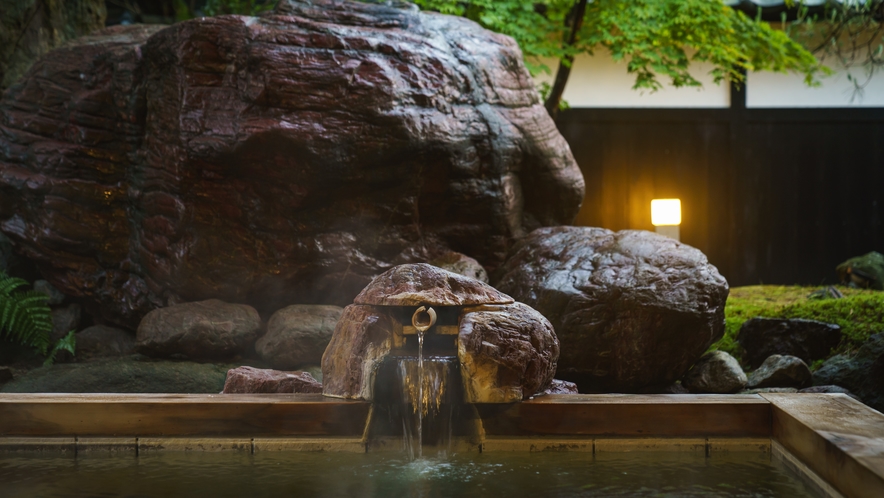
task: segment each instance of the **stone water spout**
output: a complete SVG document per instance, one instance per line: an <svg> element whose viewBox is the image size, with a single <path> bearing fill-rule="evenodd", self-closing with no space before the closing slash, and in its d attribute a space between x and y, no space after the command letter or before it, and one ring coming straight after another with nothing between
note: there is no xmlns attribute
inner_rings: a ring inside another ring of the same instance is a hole
<svg viewBox="0 0 884 498"><path fill-rule="evenodd" d="M553 378L559 353L559 344L551 324L537 311L484 283L426 264L418 263L397 266L378 276L345 309L322 359L323 395L371 401L376 397L378 371L384 361L391 357L418 356L418 333L424 334L423 354L457 358L464 403L509 403L526 399L548 386Z"/></svg>

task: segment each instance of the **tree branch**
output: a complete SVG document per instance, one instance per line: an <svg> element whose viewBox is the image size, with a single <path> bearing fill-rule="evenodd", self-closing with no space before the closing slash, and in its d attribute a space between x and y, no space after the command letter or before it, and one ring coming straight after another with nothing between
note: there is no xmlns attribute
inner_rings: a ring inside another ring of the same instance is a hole
<svg viewBox="0 0 884 498"><path fill-rule="evenodd" d="M569 78L574 58L574 55L565 55L559 62L553 86L544 105L552 118L555 119L557 115L565 87ZM571 23L571 28L564 42L566 47L570 47L574 45L577 39L577 36L583 24L586 7L588 0L577 0L573 10L573 17Z"/></svg>

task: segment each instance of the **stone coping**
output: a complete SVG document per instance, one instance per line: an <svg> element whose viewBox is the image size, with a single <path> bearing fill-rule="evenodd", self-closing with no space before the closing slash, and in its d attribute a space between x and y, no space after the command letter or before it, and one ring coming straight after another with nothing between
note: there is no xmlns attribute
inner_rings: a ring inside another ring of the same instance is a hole
<svg viewBox="0 0 884 498"><path fill-rule="evenodd" d="M848 497L884 497L884 415L843 394L678 395L553 395L515 404L475 406L483 427L478 437L457 442L461 451L680 451L705 452L707 456L722 451L761 451L782 456L781 460L795 466L801 464L823 484ZM146 451L374 451L398 447L393 441L367 441L365 428L371 412L369 404L314 395L0 394L0 451L64 451L73 454L83 451L139 452Z"/></svg>

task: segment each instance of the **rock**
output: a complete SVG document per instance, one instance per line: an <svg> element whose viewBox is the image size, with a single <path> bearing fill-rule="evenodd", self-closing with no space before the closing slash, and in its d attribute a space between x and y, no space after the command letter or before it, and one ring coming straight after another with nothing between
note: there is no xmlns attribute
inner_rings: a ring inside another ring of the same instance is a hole
<svg viewBox="0 0 884 498"><path fill-rule="evenodd" d="M754 371L748 377L747 386L751 388L780 387L787 387L802 388L810 385L812 376L808 367L799 357L784 355L771 355Z"/></svg>
<svg viewBox="0 0 884 498"><path fill-rule="evenodd" d="M417 357L418 324L423 323L426 344L435 343L439 356L458 356L466 400L476 403L507 403L526 399L545 388L553 378L559 353L559 345L550 323L536 311L483 283L427 264L418 263L397 266L378 276L354 299L355 303L345 308L322 359L323 394L354 399L373 400L377 370L395 348L398 357Z"/></svg>
<svg viewBox="0 0 884 498"><path fill-rule="evenodd" d="M135 353L135 339L131 333L123 330L102 325L95 325L76 333L76 356L79 361L100 357L126 356Z"/></svg>
<svg viewBox="0 0 884 498"><path fill-rule="evenodd" d="M166 357L175 354L183 355L190 359L215 359L232 358L242 355L248 347L252 346L257 338L261 327L261 320L257 311L249 305L225 303L219 300L207 300L199 302L187 303L155 310L147 314L138 327L136 335L136 349L141 353L149 356Z"/></svg>
<svg viewBox="0 0 884 498"><path fill-rule="evenodd" d="M5 384L11 381L14 377L13 372L11 368L7 366L2 366L0 369L0 385Z"/></svg>
<svg viewBox="0 0 884 498"><path fill-rule="evenodd" d="M222 394L247 393L322 393L322 385L307 372L299 371L286 372L268 369L260 369L247 366L242 366L228 371Z"/></svg>
<svg viewBox="0 0 884 498"><path fill-rule="evenodd" d="M48 296L47 306L56 306L60 305L65 301L66 297L63 293L53 286L46 280L38 280L34 282L33 287L35 291L40 292Z"/></svg>
<svg viewBox="0 0 884 498"><path fill-rule="evenodd" d="M515 241L536 227L571 223L583 199L584 182L567 144L544 109L515 42L462 18L420 11L412 5L315 0L310 2L283 1L262 17L224 16L198 18L165 27L117 26L83 38L45 55L0 102L0 228L62 292L81 301L98 321L134 328L151 309L212 298L248 304L267 314L291 303L346 305L374 277L398 263L430 261L397 259L421 245L428 254L448 250L467 254L493 273Z"/></svg>
<svg viewBox="0 0 884 498"><path fill-rule="evenodd" d="M842 263L835 268L842 283L847 284L853 287L866 288L870 288L878 290L884 290L884 255L874 251L861 256L852 258Z"/></svg>
<svg viewBox="0 0 884 498"><path fill-rule="evenodd" d="M463 254L451 251L430 260L429 264L466 277L480 281L484 283L488 283L489 279L486 271L478 261Z"/></svg>
<svg viewBox="0 0 884 498"><path fill-rule="evenodd" d="M818 385L828 385L832 384L846 388L861 398L863 402L879 411L884 412L884 333L880 333L871 336L857 351L852 358L842 354L831 357L819 368L813 373L813 384Z"/></svg>
<svg viewBox="0 0 884 498"><path fill-rule="evenodd" d="M553 394L579 394L578 389L576 384L574 383L557 379L553 379L549 386L549 387L534 396L539 396Z"/></svg>
<svg viewBox="0 0 884 498"><path fill-rule="evenodd" d="M267 324L267 332L255 344L256 353L274 369L292 369L309 364L318 365L344 309L336 306L310 305L291 305L273 314Z"/></svg>
<svg viewBox="0 0 884 498"><path fill-rule="evenodd" d="M388 355L392 347L392 338L397 325L394 318L381 307L354 304L345 307L341 317L337 324L331 340L322 358L323 395L372 401L374 375L381 363Z"/></svg>
<svg viewBox="0 0 884 498"><path fill-rule="evenodd" d="M798 390L799 393L824 393L845 394L861 402L863 401L859 397L852 393L848 390L842 387L835 385L822 385L818 386L813 386L806 388Z"/></svg>
<svg viewBox="0 0 884 498"><path fill-rule="evenodd" d="M76 304L71 304L64 307L52 309L51 312L53 327L50 337L53 342L62 338L72 331L76 331L80 323L82 311L80 305Z"/></svg>
<svg viewBox="0 0 884 498"><path fill-rule="evenodd" d="M559 344L550 322L532 308L520 302L505 306L474 309L466 307L459 324L458 353L465 389L465 401L472 403L508 403L527 399L550 384L556 371L556 363L559 356Z"/></svg>
<svg viewBox="0 0 884 498"><path fill-rule="evenodd" d="M161 360L142 361L132 357L102 359L85 363L71 363L57 364L32 370L1 387L0 392L21 393L53 392L68 393L212 393L216 394L222 390L227 370L235 365L219 365Z"/></svg>
<svg viewBox="0 0 884 498"><path fill-rule="evenodd" d="M839 343L841 338L841 330L838 325L802 319L751 318L741 326L737 339L745 351L743 358L752 368L757 368L770 356L775 354L795 356L809 364L818 359L826 358Z"/></svg>
<svg viewBox="0 0 884 498"><path fill-rule="evenodd" d="M2 2L3 14L0 18L0 93L15 83L41 55L71 39L87 34L104 26L106 11L105 0L66 0L62 2L50 2L35 0L13 1Z"/></svg>
<svg viewBox="0 0 884 498"><path fill-rule="evenodd" d="M706 354L695 364L682 381L682 385L691 393L734 393L744 388L747 384L748 380L738 361L729 354L723 351L713 351Z"/></svg>
<svg viewBox="0 0 884 498"><path fill-rule="evenodd" d="M752 394L775 393L797 393L799 389L791 387L774 387L770 388L761 388L749 389L741 391L737 394Z"/></svg>
<svg viewBox="0 0 884 498"><path fill-rule="evenodd" d="M427 264L418 263L397 266L378 276L354 298L354 304L361 304L381 306L471 306L487 304L511 304L514 300L485 283Z"/></svg>
<svg viewBox="0 0 884 498"><path fill-rule="evenodd" d="M497 288L534 308L550 320L562 345L557 376L576 382L582 392L634 392L649 386L666 386L681 378L714 341L724 334L724 307L728 291L727 283L700 251L655 233L629 230L615 233L605 229L582 227L555 227L535 230L523 240L505 264Z"/></svg>

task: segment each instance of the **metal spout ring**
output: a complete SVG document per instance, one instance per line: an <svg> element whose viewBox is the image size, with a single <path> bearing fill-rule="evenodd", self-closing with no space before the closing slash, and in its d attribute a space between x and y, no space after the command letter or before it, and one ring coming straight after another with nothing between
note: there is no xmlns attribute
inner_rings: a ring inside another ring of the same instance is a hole
<svg viewBox="0 0 884 498"><path fill-rule="evenodd" d="M428 308L422 306L414 312L412 319L412 325L420 332L424 332L430 328L436 323L437 317L435 310L432 307ZM426 321L428 316L428 322Z"/></svg>

